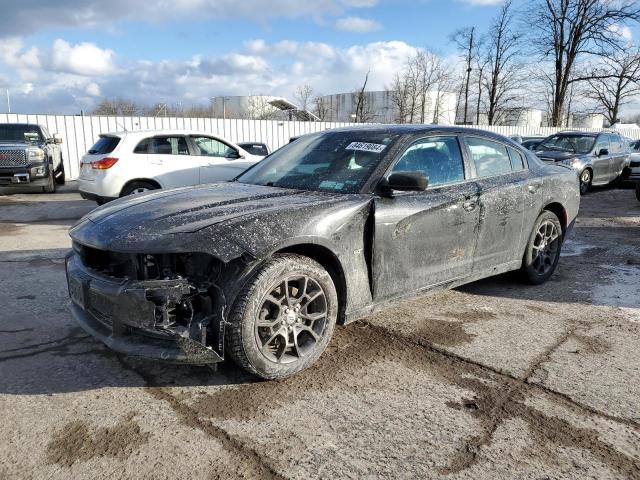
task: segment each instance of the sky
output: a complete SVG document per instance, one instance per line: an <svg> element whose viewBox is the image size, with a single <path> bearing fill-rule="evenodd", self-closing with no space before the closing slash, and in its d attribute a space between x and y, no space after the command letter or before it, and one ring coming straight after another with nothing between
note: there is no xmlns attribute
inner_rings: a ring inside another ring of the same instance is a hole
<svg viewBox="0 0 640 480"><path fill-rule="evenodd" d="M0 20L0 112L6 112L5 89L9 91L12 111L27 113L69 113L90 112L102 98L125 98L144 104L164 102L170 105L205 105L215 96L262 94L293 97L297 86L309 83L317 95L353 91L370 71L369 87L373 90L385 88L410 56L420 49L432 50L453 62L457 61L455 49L448 38L453 31L471 24L485 30L502 5L501 0L108 0L2 0ZM620 34L634 38L640 36L640 30L620 28Z"/></svg>

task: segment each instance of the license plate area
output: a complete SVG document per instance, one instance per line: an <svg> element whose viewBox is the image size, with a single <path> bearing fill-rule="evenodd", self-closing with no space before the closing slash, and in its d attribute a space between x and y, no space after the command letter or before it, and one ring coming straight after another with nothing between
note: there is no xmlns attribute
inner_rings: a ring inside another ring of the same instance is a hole
<svg viewBox="0 0 640 480"><path fill-rule="evenodd" d="M69 282L69 293L72 301L80 307L85 308L85 299L83 282L79 279L74 277L70 277Z"/></svg>

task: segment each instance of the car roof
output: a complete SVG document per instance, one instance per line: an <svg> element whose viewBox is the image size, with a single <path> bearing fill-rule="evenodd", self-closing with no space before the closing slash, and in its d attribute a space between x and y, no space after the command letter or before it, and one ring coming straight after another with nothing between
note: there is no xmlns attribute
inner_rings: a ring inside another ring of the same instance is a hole
<svg viewBox="0 0 640 480"><path fill-rule="evenodd" d="M123 131L107 132L100 134L103 136L116 136L120 137L129 136L138 136L142 137L147 136L170 135L196 135L211 136L223 139L225 138L220 135L208 132L194 130L174 129L149 129L147 130L139 130Z"/></svg>

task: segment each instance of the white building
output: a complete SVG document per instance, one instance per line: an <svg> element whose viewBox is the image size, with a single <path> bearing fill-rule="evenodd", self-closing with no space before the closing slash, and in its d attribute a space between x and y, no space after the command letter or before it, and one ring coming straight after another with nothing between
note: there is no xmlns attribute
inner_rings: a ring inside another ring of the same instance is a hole
<svg viewBox="0 0 640 480"><path fill-rule="evenodd" d="M318 120L312 113L306 111L302 111L294 104L282 97L259 95L251 95L249 96L225 96L211 97L212 112L215 118L261 119L296 120Z"/></svg>
<svg viewBox="0 0 640 480"><path fill-rule="evenodd" d="M594 113L582 114L576 113L571 116L570 127L575 128L585 128L602 129L604 126L604 117L602 114Z"/></svg>
<svg viewBox="0 0 640 480"><path fill-rule="evenodd" d="M365 91L364 96L364 106L361 118L356 119L356 112L358 95L354 92L329 95L320 98L319 100L325 113L322 120L340 122L353 122L357 120L376 123L399 123L399 110L393 99L392 91ZM427 100L424 107L424 116L421 111L414 114L413 123L433 123L451 125L455 123L456 104L457 98L455 93L433 91L427 93Z"/></svg>

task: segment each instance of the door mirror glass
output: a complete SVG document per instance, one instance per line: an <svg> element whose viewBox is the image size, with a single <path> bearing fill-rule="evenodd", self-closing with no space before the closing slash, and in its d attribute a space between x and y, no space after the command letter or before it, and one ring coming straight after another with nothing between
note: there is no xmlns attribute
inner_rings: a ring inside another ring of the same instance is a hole
<svg viewBox="0 0 640 480"><path fill-rule="evenodd" d="M609 154L609 152L607 148L602 148L598 151L597 156L604 156Z"/></svg>
<svg viewBox="0 0 640 480"><path fill-rule="evenodd" d="M393 172L388 178L384 185L388 189L402 191L425 191L428 185L428 179L422 172Z"/></svg>

